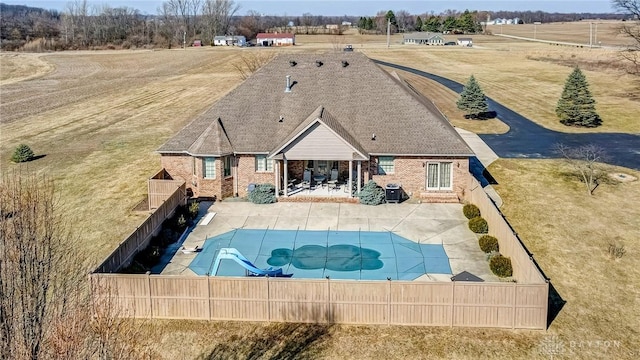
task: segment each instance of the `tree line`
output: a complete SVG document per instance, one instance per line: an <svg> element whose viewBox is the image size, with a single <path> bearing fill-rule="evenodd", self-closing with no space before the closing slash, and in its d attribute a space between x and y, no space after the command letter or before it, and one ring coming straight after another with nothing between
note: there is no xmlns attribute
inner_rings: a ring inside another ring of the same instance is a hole
<svg viewBox="0 0 640 360"><path fill-rule="evenodd" d="M382 11L377 13L376 17L361 17L358 22L358 27L361 33L367 32L386 33L388 24L391 33L420 31L449 33L475 33L482 32L482 28L480 24L482 18L486 12L472 11L467 10L460 12L450 10L438 15L432 14L412 15L402 9L395 14L391 9L386 12Z"/></svg>
<svg viewBox="0 0 640 360"><path fill-rule="evenodd" d="M348 22L359 28L360 32L375 33L386 33L388 22L391 22L391 33L419 31L465 33L484 32L480 24L490 18L519 18L526 23L533 22L573 21L587 18L610 19L624 19L629 13L607 14L563 14L538 11L466 11L447 10L439 14L433 12L414 15L405 10L392 10L380 11L373 17L337 16L325 16L306 13L301 16L284 16L264 15L252 10L247 11L245 15L239 15L240 5L233 0L167 0L160 4L155 15L141 14L139 10L131 7L91 6L84 0L73 0L61 11L44 9L25 6L0 4L2 19L0 23L0 49L5 50L26 50L36 51L74 49L147 47L172 47L191 44L196 38L204 44L212 44L215 35L242 35L249 39L255 38L257 32L284 31L307 34L327 33L327 25Z"/></svg>

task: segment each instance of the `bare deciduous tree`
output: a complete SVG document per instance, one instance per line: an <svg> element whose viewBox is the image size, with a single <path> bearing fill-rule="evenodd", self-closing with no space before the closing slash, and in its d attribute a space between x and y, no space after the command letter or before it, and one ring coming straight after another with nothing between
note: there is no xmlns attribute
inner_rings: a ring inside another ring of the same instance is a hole
<svg viewBox="0 0 640 360"><path fill-rule="evenodd" d="M614 7L621 12L631 15L632 19L627 24L620 27L620 33L632 39L634 43L632 46L625 50L621 51L620 56L632 64L629 72L640 76L640 0L613 0L612 3Z"/></svg>
<svg viewBox="0 0 640 360"><path fill-rule="evenodd" d="M230 28L232 18L240 8L240 5L236 4L233 0L206 0L203 5L202 9L203 15L203 21L209 41L213 42L213 37L217 35L227 35Z"/></svg>
<svg viewBox="0 0 640 360"><path fill-rule="evenodd" d="M555 152L563 157L572 168L577 171L582 180L585 185L588 194L592 195L598 185L597 180L602 171L602 164L606 159L606 153L604 149L596 145L590 144L576 147L572 147L562 144L556 144L554 148Z"/></svg>
<svg viewBox="0 0 640 360"><path fill-rule="evenodd" d="M232 64L232 65L236 70L239 74L242 80L246 80L250 75L272 59L275 53L267 52L262 52L258 53L254 52L253 53L243 54L240 58L240 60Z"/></svg>
<svg viewBox="0 0 640 360"><path fill-rule="evenodd" d="M398 27L399 32L406 32L408 28L409 29L413 29L413 28L415 24L415 20L414 18L408 11L404 10L400 10L395 13L395 16Z"/></svg>
<svg viewBox="0 0 640 360"><path fill-rule="evenodd" d="M0 359L7 359L114 359L126 359L137 358L145 351L138 340L142 338L139 327L134 320L123 318L113 303L113 296L91 297L83 262L86 257L63 219L56 200L53 182L49 179L31 174L24 174L18 171L5 174L0 180Z"/></svg>
<svg viewBox="0 0 640 360"><path fill-rule="evenodd" d="M0 318L1 358L39 358L43 352L43 345L51 322L54 299L61 299L66 295L61 292L64 273L62 266L67 266L61 257L72 239L66 230L63 221L56 211L54 192L52 181L34 176L13 173L4 176L0 181Z"/></svg>

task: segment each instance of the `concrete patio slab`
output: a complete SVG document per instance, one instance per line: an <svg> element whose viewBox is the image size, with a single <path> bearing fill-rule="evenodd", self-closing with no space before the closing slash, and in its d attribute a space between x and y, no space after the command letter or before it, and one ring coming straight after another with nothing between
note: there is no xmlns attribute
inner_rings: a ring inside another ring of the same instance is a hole
<svg viewBox="0 0 640 360"><path fill-rule="evenodd" d="M201 218L208 212L216 212L216 215L208 225L200 225L193 227L183 245L187 247L202 246L206 239L240 229L363 231L391 231L393 236L401 236L417 244L442 244L448 257L452 274L467 271L482 278L486 281L500 281L490 271L485 255L479 248L477 242L478 236L470 231L467 226L467 221L462 212L462 204L385 204L378 206L371 206L347 203L294 203L286 202L264 205L257 205L246 202L228 201L230 202L201 203ZM188 267L195 256L178 251L161 273L166 274L195 275ZM452 275L423 274L415 281L448 281ZM389 253L387 258L395 260L396 253ZM389 247L390 251L395 251L393 247ZM299 270L297 275L304 275ZM255 249L257 255L260 249Z"/></svg>

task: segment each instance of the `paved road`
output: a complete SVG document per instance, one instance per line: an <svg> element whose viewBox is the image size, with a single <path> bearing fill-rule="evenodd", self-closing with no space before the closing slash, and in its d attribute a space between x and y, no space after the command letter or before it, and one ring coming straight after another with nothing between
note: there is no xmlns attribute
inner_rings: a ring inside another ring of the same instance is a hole
<svg viewBox="0 0 640 360"><path fill-rule="evenodd" d="M547 129L497 102L487 97L489 111L495 111L498 118L509 126L510 130L506 134L494 135L479 135L498 156L505 158L554 158L558 156L553 152L553 145L560 143L570 146L576 146L588 144L597 144L606 150L608 163L633 169L640 170L640 134L610 133L591 133L585 134L563 133ZM375 63L405 71L431 79L458 93L462 91L463 85L449 79L412 68L373 59Z"/></svg>

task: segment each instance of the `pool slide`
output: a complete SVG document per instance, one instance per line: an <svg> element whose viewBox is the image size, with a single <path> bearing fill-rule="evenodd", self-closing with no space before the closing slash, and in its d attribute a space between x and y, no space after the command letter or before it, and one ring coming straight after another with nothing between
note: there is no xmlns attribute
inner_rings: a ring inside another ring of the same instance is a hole
<svg viewBox="0 0 640 360"><path fill-rule="evenodd" d="M236 249L234 248L221 248L216 258L213 268L210 273L215 276L218 270L222 259L229 259L233 260L240 265L250 272L254 274L259 276L282 277L290 277L294 274L284 274L281 268L273 269L275 268L270 267L267 269L259 269L253 264Z"/></svg>

